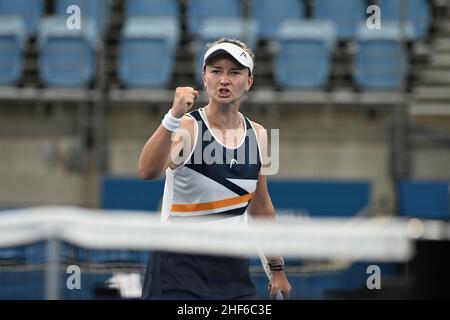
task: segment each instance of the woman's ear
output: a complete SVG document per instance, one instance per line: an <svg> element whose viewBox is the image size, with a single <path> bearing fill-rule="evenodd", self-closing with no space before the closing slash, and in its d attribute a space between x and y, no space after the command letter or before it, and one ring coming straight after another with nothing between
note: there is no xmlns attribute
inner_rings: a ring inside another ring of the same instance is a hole
<svg viewBox="0 0 450 320"><path fill-rule="evenodd" d="M253 84L254 79L253 75L249 77L248 82L248 86L246 90L244 91L247 92L248 92Z"/></svg>
<svg viewBox="0 0 450 320"><path fill-rule="evenodd" d="M204 71L202 77L203 81L203 85L205 89L206 91L207 89L206 80L205 76L205 72Z"/></svg>

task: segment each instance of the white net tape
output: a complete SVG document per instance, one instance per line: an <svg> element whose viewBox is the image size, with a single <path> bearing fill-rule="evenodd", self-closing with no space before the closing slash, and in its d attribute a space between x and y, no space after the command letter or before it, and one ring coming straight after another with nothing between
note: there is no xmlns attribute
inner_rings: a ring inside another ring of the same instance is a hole
<svg viewBox="0 0 450 320"><path fill-rule="evenodd" d="M447 238L450 233L448 225L437 222L388 218L316 219L295 218L279 219L275 222L254 220L249 226L230 224L204 223L182 223L162 225L157 215L152 215L147 212L94 210L74 207L40 207L34 208L4 211L0 216L0 247L16 246L46 239L55 239L92 249L166 250L195 253L256 257L258 249L269 255L281 254L285 257L294 257L308 259L370 261L406 261L412 258L413 252L412 240L419 237L438 238Z"/></svg>

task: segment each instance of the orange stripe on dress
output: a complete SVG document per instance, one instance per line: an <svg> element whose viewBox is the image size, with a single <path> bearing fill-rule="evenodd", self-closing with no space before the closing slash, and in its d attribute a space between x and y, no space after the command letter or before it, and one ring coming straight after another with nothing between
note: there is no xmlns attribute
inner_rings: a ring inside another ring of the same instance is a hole
<svg viewBox="0 0 450 320"><path fill-rule="evenodd" d="M222 200L204 203L192 204L172 204L171 211L178 212L186 212L199 211L215 209L221 208L238 204L250 201L255 193L250 193L245 195L226 199Z"/></svg>

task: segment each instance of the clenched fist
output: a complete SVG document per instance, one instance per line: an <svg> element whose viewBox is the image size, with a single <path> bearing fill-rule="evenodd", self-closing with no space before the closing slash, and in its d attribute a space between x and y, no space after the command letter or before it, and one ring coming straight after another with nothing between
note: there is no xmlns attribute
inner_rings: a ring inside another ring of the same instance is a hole
<svg viewBox="0 0 450 320"><path fill-rule="evenodd" d="M182 118L185 113L189 112L192 107L194 102L199 96L198 91L191 87L177 87L175 93L173 104L171 110L172 115L176 118Z"/></svg>

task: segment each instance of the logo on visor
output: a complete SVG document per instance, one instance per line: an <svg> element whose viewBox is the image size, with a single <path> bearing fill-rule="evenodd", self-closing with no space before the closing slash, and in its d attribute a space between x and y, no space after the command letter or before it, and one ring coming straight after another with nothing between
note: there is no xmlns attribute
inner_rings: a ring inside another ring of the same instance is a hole
<svg viewBox="0 0 450 320"><path fill-rule="evenodd" d="M246 52L243 52L239 55L242 56L244 56L246 59L247 57L245 53Z"/></svg>

